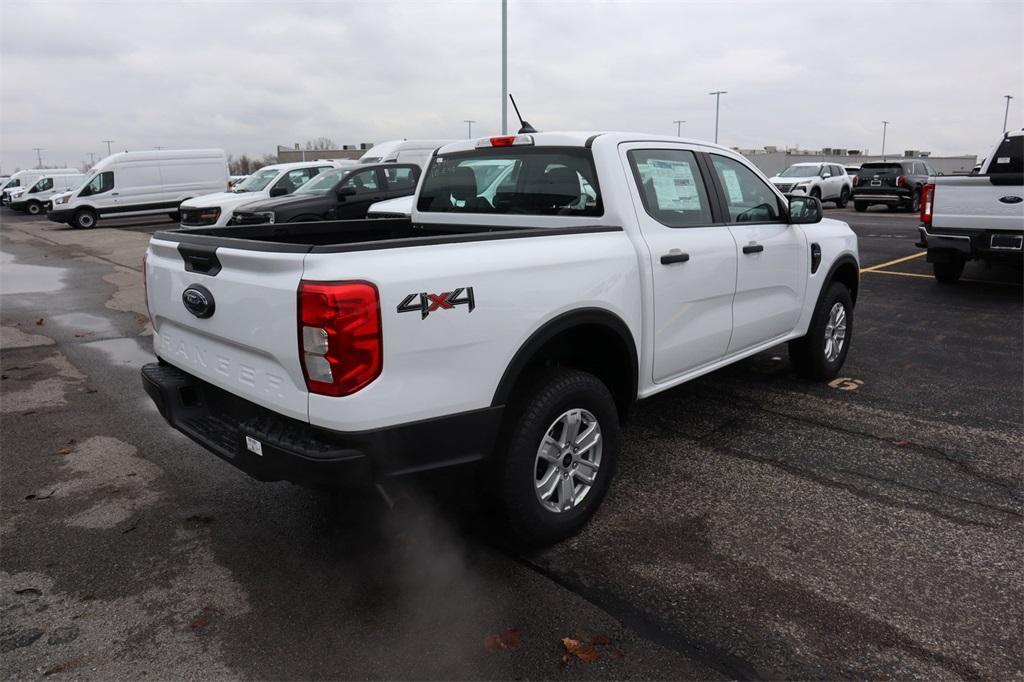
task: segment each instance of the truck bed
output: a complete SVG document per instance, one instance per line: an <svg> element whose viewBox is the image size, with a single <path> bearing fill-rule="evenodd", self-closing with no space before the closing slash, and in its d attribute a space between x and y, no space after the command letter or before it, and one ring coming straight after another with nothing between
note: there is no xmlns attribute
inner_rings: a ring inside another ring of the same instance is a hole
<svg viewBox="0 0 1024 682"><path fill-rule="evenodd" d="M462 242L613 231L622 230L618 227L592 226L557 228L541 228L526 226L504 226L437 223L418 224L409 219L372 219L196 228L184 228L161 231L154 234L154 239L194 245L209 248L223 247L248 250L299 253L324 253L410 247Z"/></svg>

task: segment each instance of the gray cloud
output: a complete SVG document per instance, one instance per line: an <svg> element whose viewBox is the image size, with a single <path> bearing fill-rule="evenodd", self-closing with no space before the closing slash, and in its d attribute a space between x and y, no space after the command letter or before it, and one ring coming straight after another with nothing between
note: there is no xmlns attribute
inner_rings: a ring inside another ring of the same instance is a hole
<svg viewBox="0 0 1024 682"><path fill-rule="evenodd" d="M35 164L34 146L45 147L44 162L75 162L106 149L99 140L113 137L117 148L217 146L234 153L261 154L323 134L343 143L406 137L461 137L468 117L481 135L499 129L499 2L241 3L4 3L0 35L0 162L4 171ZM808 3L530 2L510 0L510 86L528 119L542 129L620 129L672 133L672 119L685 118L684 135L705 139L713 137L714 101L706 92L724 88L720 141L737 146L784 145L879 148L881 119L890 120L888 149L928 149L936 153L986 153L1002 126L1003 94L1022 96L1024 6L1020 3ZM1022 126L1022 102L1014 100L1011 125Z"/></svg>

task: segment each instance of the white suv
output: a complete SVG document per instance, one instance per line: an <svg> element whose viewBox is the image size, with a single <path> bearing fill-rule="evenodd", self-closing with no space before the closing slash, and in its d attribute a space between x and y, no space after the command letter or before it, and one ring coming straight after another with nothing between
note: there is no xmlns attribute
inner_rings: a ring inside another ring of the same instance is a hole
<svg viewBox="0 0 1024 682"><path fill-rule="evenodd" d="M229 191L205 195L186 200L180 204L180 221L183 226L226 226L233 215L234 210L249 203L290 194L321 172L346 165L342 162L322 160L316 161L276 164L264 167L248 176Z"/></svg>
<svg viewBox="0 0 1024 682"><path fill-rule="evenodd" d="M837 207L842 208L846 206L852 193L852 180L842 165L830 163L813 162L794 164L769 180L784 194L804 194L815 197L822 201L834 201Z"/></svg>

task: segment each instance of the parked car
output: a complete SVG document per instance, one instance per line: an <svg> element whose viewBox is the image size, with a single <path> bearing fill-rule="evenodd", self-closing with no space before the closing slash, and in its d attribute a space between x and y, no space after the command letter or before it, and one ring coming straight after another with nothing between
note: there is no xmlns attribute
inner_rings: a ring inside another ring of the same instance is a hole
<svg viewBox="0 0 1024 682"><path fill-rule="evenodd" d="M333 487L391 481L398 476L481 461L480 490L519 541L540 545L572 535L596 512L611 482L620 448L620 429L633 403L786 341L798 372L820 381L836 376L850 348L859 280L857 237L845 222L823 219L820 201L808 196L785 198L746 158L724 147L644 134L571 132L493 137L447 144L431 160L420 182L411 219L367 220L164 231L152 236L145 267L157 362L141 369L144 387L170 425L255 478ZM485 198L481 181L512 167L494 198Z"/></svg>
<svg viewBox="0 0 1024 682"><path fill-rule="evenodd" d="M290 195L305 184L325 171L340 167L336 163L328 161L275 164L261 168L229 191L200 196L183 202L180 207L181 225L186 226L222 226L228 224L236 209L265 199Z"/></svg>
<svg viewBox="0 0 1024 682"><path fill-rule="evenodd" d="M230 225L249 225L263 223L302 222L328 220L365 218L370 205L383 200L410 195L414 192L420 173L419 165L387 163L372 165L350 165L325 172L289 196L254 202L236 210Z"/></svg>
<svg viewBox="0 0 1024 682"><path fill-rule="evenodd" d="M980 259L987 263L1004 262L1020 268L1024 262L1024 148L1024 129L1007 133L995 146L977 175L933 177L924 187L922 194L920 240L917 246L927 249L927 260L932 263L935 279L943 283L956 282L961 277L966 261Z"/></svg>
<svg viewBox="0 0 1024 682"><path fill-rule="evenodd" d="M845 207L851 194L852 182L843 166L830 163L796 163L769 180L784 194L804 194L815 197L822 201L833 201L837 207Z"/></svg>
<svg viewBox="0 0 1024 682"><path fill-rule="evenodd" d="M914 212L920 211L921 192L929 177L936 174L927 162L919 160L865 162L854 182L853 196L855 211L864 212L870 205L883 204L892 212L902 207Z"/></svg>
<svg viewBox="0 0 1024 682"><path fill-rule="evenodd" d="M227 187L228 174L225 152L219 149L202 149L198 150L160 150L116 153L101 160L89 172L83 185L76 191L53 197L53 207L48 214L49 220L66 223L79 228L93 228L99 218L114 216L139 216L165 213L175 220L179 220L178 209L182 202L194 197L221 191Z"/></svg>
<svg viewBox="0 0 1024 682"><path fill-rule="evenodd" d="M46 211L50 206L52 197L72 190L80 186L85 177L80 173L75 174L45 174L41 176L30 186L20 188L17 194L11 196L10 205L12 209L26 212L31 215L38 215Z"/></svg>
<svg viewBox="0 0 1024 682"><path fill-rule="evenodd" d="M48 173L52 175L63 174L79 175L82 173L76 169L66 168L61 169L34 169L18 171L8 178L0 187L0 204L7 205L9 202L9 196L12 191L17 188L26 188L31 186L44 174Z"/></svg>

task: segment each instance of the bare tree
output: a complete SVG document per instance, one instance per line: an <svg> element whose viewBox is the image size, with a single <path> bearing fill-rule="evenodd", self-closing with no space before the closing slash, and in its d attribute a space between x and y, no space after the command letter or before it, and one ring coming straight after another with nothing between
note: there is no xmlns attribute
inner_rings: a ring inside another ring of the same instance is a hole
<svg viewBox="0 0 1024 682"><path fill-rule="evenodd" d="M321 136L306 142L305 149L312 151L317 151L337 149L338 148L334 140L330 138Z"/></svg>

